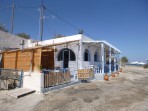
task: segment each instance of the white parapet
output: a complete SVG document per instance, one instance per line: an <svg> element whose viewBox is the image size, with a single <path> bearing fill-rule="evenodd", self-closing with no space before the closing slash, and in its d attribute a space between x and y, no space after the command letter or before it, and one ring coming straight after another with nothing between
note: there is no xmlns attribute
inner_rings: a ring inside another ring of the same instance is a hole
<svg viewBox="0 0 148 111"><path fill-rule="evenodd" d="M41 93L44 86L43 80L44 82L43 73L35 72L24 72L23 82L23 86L24 88L28 88L31 89L36 90L37 93Z"/></svg>

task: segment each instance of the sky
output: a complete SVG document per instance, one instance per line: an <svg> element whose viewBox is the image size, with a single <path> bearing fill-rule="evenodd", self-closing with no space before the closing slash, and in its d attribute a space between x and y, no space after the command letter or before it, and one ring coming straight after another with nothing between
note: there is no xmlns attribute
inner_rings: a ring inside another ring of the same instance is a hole
<svg viewBox="0 0 148 111"><path fill-rule="evenodd" d="M60 34L66 36L78 34L78 29L82 29L85 35L95 40L105 40L107 41L122 51L121 56L125 56L130 60L128 61L133 61L146 62L146 59L148 59L148 0L44 0L44 4L46 8L44 11L44 29L43 40L52 39L56 34ZM40 40L39 33L39 19L40 13L39 8L41 5L41 0L14 0L16 8L15 7L14 22L14 34L24 32L30 35L32 39ZM10 7L12 3L12 0L0 0L0 23L4 25L9 31L11 22L10 21L12 12ZM55 13L51 13L51 11L54 12Z"/></svg>

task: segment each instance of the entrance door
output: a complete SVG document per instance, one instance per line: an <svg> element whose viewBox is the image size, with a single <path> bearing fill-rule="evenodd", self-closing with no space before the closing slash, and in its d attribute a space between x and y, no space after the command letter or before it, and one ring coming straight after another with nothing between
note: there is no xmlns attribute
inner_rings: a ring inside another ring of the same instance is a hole
<svg viewBox="0 0 148 111"><path fill-rule="evenodd" d="M48 52L42 52L41 60L41 64L43 69L54 69L54 51L50 51Z"/></svg>
<svg viewBox="0 0 148 111"><path fill-rule="evenodd" d="M70 53L69 55L70 51L68 50L64 50L63 53L63 68L68 68L69 62L69 57Z"/></svg>

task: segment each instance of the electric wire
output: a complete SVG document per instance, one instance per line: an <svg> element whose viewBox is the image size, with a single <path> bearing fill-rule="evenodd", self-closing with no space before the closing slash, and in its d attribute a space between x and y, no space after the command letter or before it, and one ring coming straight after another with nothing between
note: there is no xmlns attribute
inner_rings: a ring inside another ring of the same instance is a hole
<svg viewBox="0 0 148 111"><path fill-rule="evenodd" d="M35 9L40 7L41 6L37 6L35 7L14 7L17 8L23 8L28 9L26 8Z"/></svg>
<svg viewBox="0 0 148 111"><path fill-rule="evenodd" d="M13 8L11 6L8 6L4 7L0 7L0 9L2 9Z"/></svg>
<svg viewBox="0 0 148 111"><path fill-rule="evenodd" d="M46 7L47 12L48 12L54 15L64 22L68 24L74 28L79 31L80 29L73 25L73 24L66 20L65 19L54 12L50 10Z"/></svg>
<svg viewBox="0 0 148 111"><path fill-rule="evenodd" d="M50 14L52 14L68 25L72 27L78 31L82 30L81 29L77 27L70 22L65 19L59 15L48 8L44 5L43 4L45 11L46 11ZM15 6L15 9L27 9L27 8L34 9L40 8L40 6L29 6L31 7L25 6ZM12 8L12 6L2 6L4 7L0 7L0 9ZM88 33L84 31L83 33L89 36L92 36L93 38L93 35ZM33 14L28 14L31 16L33 16ZM22 11L26 12L24 10ZM34 15L34 17L35 17L35 16Z"/></svg>

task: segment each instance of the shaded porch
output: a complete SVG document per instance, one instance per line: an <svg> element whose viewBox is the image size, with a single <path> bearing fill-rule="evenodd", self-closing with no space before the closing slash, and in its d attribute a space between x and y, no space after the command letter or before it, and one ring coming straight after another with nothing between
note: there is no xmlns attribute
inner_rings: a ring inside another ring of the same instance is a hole
<svg viewBox="0 0 148 111"><path fill-rule="evenodd" d="M121 53L119 49L116 48L107 42L105 41L83 41L82 45L83 44L88 45L88 46L97 47L98 51L97 49L98 56L99 55L98 59L98 63L96 65L95 62L90 62L90 65L87 67L93 68L95 73L97 74L98 73L105 74L103 73L107 73L111 74L110 73L118 71L120 66L120 53ZM95 59L95 54L94 56L94 61Z"/></svg>

